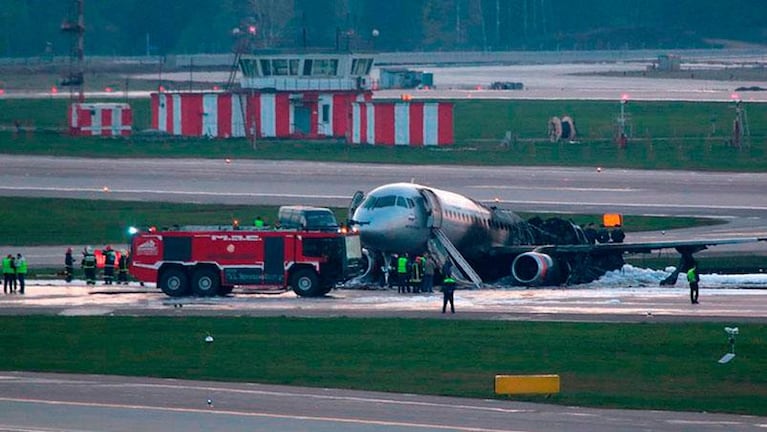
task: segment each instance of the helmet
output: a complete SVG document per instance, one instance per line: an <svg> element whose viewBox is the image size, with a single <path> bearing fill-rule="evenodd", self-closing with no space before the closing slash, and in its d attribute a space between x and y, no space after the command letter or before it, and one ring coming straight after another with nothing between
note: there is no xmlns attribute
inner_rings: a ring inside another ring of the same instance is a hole
<svg viewBox="0 0 767 432"><path fill-rule="evenodd" d="M111 245L107 245L105 249L108 251L113 249L112 248Z"/></svg>
<svg viewBox="0 0 767 432"><path fill-rule="evenodd" d="M85 249L85 252L89 254L92 254L94 250L91 246L87 246Z"/></svg>
<svg viewBox="0 0 767 432"><path fill-rule="evenodd" d="M121 255L126 255L126 256L128 255L128 251L125 249L123 249L120 251Z"/></svg>

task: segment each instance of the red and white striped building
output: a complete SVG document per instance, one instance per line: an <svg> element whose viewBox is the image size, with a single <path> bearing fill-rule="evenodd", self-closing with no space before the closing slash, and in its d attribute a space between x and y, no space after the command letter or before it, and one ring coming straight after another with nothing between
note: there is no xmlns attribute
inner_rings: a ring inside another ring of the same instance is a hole
<svg viewBox="0 0 767 432"><path fill-rule="evenodd" d="M452 102L390 101L373 101L369 75L374 60L371 56L346 53L320 54L264 54L244 55L240 58L241 90L234 92L163 92L151 94L152 127L170 134L183 136L281 138L345 138L348 142L381 145L445 145L453 142L453 106Z"/></svg>
<svg viewBox="0 0 767 432"><path fill-rule="evenodd" d="M69 110L69 118L70 134L75 135L114 136L126 136L131 134L132 126L132 111L130 105L125 103L75 103L70 105Z"/></svg>
<svg viewBox="0 0 767 432"><path fill-rule="evenodd" d="M301 138L346 137L351 120L352 102L370 100L371 94L367 92L247 92L235 93L213 92L164 92L152 94L152 128L175 135L217 137L221 138L255 136L259 138Z"/></svg>
<svg viewBox="0 0 767 432"><path fill-rule="evenodd" d="M453 102L422 102L418 101L400 102L376 102L353 103L351 142L357 144L425 146L432 145L446 145L454 142L453 125Z"/></svg>

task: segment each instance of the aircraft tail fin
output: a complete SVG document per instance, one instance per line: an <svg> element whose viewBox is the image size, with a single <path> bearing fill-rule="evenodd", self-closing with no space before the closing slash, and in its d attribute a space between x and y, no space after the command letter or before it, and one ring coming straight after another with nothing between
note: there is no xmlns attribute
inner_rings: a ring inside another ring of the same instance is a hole
<svg viewBox="0 0 767 432"><path fill-rule="evenodd" d="M430 252L437 261L441 267L446 260L451 260L456 267L460 270L459 274L453 275L459 279L463 279L467 282L472 284L476 288L481 288L483 282L481 278L461 254L441 229L436 228L432 230L433 234L429 241L428 246Z"/></svg>

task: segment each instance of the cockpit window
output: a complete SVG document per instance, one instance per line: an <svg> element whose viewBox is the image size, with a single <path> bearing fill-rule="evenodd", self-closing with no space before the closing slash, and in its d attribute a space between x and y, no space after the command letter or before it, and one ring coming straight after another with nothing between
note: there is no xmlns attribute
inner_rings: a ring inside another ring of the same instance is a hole
<svg viewBox="0 0 767 432"><path fill-rule="evenodd" d="M371 209L375 208L375 203L376 205L377 198L373 196L368 196L365 200L361 205L362 208L367 209Z"/></svg>
<svg viewBox="0 0 767 432"><path fill-rule="evenodd" d="M376 202L374 208L381 208L394 206L396 202L396 196L390 195L391 196L387 196L379 197Z"/></svg>
<svg viewBox="0 0 767 432"><path fill-rule="evenodd" d="M413 208L415 207L415 203L413 199L409 198L407 198L407 207L409 208Z"/></svg>
<svg viewBox="0 0 767 432"><path fill-rule="evenodd" d="M396 205L399 207L407 208L407 204L404 198L400 196L398 196L396 200Z"/></svg>

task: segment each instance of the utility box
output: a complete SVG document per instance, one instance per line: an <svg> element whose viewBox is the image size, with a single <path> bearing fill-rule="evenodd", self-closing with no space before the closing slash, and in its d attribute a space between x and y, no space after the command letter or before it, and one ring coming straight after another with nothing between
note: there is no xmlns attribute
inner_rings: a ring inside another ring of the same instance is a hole
<svg viewBox="0 0 767 432"><path fill-rule="evenodd" d="M131 134L132 126L132 111L130 105L126 103L74 103L69 107L68 120L71 135L80 136L127 136Z"/></svg>

